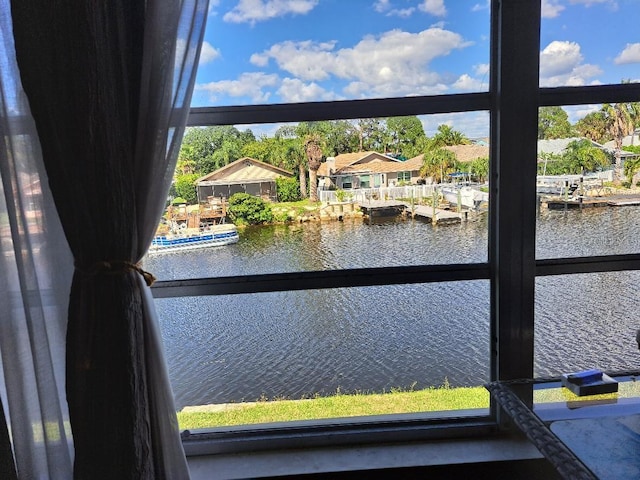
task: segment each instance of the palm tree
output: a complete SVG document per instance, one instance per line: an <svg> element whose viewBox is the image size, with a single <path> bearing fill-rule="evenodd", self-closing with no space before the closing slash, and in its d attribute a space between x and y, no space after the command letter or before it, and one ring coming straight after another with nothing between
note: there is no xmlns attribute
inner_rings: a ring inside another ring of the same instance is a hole
<svg viewBox="0 0 640 480"><path fill-rule="evenodd" d="M465 145L470 143L469 139L462 133L445 124L440 124L438 127L437 132L431 140L438 146L442 146Z"/></svg>
<svg viewBox="0 0 640 480"><path fill-rule="evenodd" d="M438 175L442 184L444 175L454 170L456 163L456 159L455 154L451 151L441 147L435 147L427 150L424 155L423 164L420 170L420 175L423 177L427 177L436 178Z"/></svg>
<svg viewBox="0 0 640 480"><path fill-rule="evenodd" d="M601 109L595 112L591 112L577 122L575 126L576 130L583 136L591 140L602 144L607 135L607 128L605 116Z"/></svg>
<svg viewBox="0 0 640 480"><path fill-rule="evenodd" d="M306 163L304 160L305 154L303 144L299 138L295 127L286 125L279 127L275 134L275 137L285 142L285 155L287 159L287 167L293 170L297 168L299 175L300 194L301 198L308 198L307 188Z"/></svg>
<svg viewBox="0 0 640 480"><path fill-rule="evenodd" d="M605 118L605 123L608 134L613 138L615 149L615 173L618 178L621 172L621 156L622 144L624 137L628 135L634 131L634 122L635 110L631 104L620 103L614 104L604 104L601 110Z"/></svg>
<svg viewBox="0 0 640 480"><path fill-rule="evenodd" d="M640 170L640 158L636 158L634 159L630 159L625 161L624 166L624 173L630 186L632 186L634 177Z"/></svg>
<svg viewBox="0 0 640 480"><path fill-rule="evenodd" d="M317 172L321 164L323 157L323 153L320 144L320 139L318 135L314 133L307 135L304 142L304 148L307 159L308 169L309 167L310 200L316 202L318 201L317 187Z"/></svg>

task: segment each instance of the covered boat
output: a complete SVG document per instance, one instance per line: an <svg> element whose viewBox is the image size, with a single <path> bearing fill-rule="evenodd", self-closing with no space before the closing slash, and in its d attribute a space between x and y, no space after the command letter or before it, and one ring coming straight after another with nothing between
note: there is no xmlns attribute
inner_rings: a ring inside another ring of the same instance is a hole
<svg viewBox="0 0 640 480"><path fill-rule="evenodd" d="M181 251L216 246L222 246L237 243L239 239L238 231L234 224L224 224L212 225L201 231L193 233L181 233L162 235L156 236L153 240L148 252L148 254Z"/></svg>

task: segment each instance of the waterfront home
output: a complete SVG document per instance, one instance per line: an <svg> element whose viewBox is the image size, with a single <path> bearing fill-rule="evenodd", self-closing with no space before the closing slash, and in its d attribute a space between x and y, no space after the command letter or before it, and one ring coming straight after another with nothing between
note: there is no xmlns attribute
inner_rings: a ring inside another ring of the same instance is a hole
<svg viewBox="0 0 640 480"><path fill-rule="evenodd" d="M196 180L198 199L200 203L207 202L210 197L228 199L231 195L241 192L261 197L266 200L277 201L276 178L293 177L293 173L249 157L243 157L227 165Z"/></svg>
<svg viewBox="0 0 640 480"><path fill-rule="evenodd" d="M640 128L636 128L630 135L625 136L622 140L622 147L633 146L640 146ZM615 140L610 141L603 144L607 149L611 150L615 150Z"/></svg>
<svg viewBox="0 0 640 480"><path fill-rule="evenodd" d="M318 179L320 187L326 189L338 188L343 189L357 189L393 186L402 183L418 183L420 165L409 160L403 161L387 155L373 151L340 154L334 157L329 157L321 165L318 171Z"/></svg>
<svg viewBox="0 0 640 480"><path fill-rule="evenodd" d="M485 143L483 144L477 143L475 144L461 145L445 146L443 148L454 153L456 160L463 163L469 163L480 158L489 158L489 146ZM424 159L424 154L420 154L407 161L416 166L417 166L418 172L422 166ZM427 183L433 183L437 180L428 177Z"/></svg>
<svg viewBox="0 0 640 480"><path fill-rule="evenodd" d="M566 150L569 145L573 142L578 142L584 140L590 141L593 146L609 153L609 150L603 145L583 137L569 137L567 138L538 140L537 144L539 161L544 161L540 158L541 154L554 155L562 155Z"/></svg>

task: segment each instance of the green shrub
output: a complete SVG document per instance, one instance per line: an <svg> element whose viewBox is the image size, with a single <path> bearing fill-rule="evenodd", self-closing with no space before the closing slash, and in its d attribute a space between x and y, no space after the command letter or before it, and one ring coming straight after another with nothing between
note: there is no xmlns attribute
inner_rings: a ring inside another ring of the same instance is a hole
<svg viewBox="0 0 640 480"><path fill-rule="evenodd" d="M186 204L187 202L185 199L179 196L173 199L171 203L174 205Z"/></svg>
<svg viewBox="0 0 640 480"><path fill-rule="evenodd" d="M273 213L273 218L276 223L285 223L291 220L291 219L287 211L280 210Z"/></svg>
<svg viewBox="0 0 640 480"><path fill-rule="evenodd" d="M246 193L236 193L230 197L228 211L229 215L234 222L241 225L246 224L252 225L272 222L273 218L273 214L270 206L260 198Z"/></svg>
<svg viewBox="0 0 640 480"><path fill-rule="evenodd" d="M195 183L198 178L198 174L186 174L182 175L176 176L175 185L175 190L178 196L186 200L182 203L194 204L197 203L197 191Z"/></svg>
<svg viewBox="0 0 640 480"><path fill-rule="evenodd" d="M289 178L281 177L276 179L276 187L277 197L279 202L292 202L297 201L301 199L299 183L298 179L294 177Z"/></svg>

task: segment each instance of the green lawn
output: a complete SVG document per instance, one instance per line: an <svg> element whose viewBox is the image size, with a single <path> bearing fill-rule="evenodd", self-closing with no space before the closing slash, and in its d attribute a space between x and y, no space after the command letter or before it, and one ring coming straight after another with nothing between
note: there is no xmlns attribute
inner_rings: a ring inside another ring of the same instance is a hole
<svg viewBox="0 0 640 480"><path fill-rule="evenodd" d="M489 408L489 393L482 387L474 387L454 388L440 387L414 391L396 391L380 394L337 394L333 396L299 400L279 400L232 404L211 407L218 411L206 411L207 407L196 407L192 410L178 412L180 429L191 429L235 425L359 416L434 411L482 408Z"/></svg>

